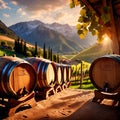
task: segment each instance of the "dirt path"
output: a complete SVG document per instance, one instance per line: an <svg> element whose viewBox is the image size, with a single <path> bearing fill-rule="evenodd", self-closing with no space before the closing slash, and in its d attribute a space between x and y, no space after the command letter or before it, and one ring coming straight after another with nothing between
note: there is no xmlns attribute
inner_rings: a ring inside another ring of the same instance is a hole
<svg viewBox="0 0 120 120"><path fill-rule="evenodd" d="M34 107L17 113L13 116L7 118L4 120L119 120L120 118L120 107L118 110L118 107L113 107L111 106L112 102L113 101L107 100L104 101L100 104L92 102L92 99L94 95L93 91L89 90L79 90L67 88L67 89L64 90L51 96L45 100L39 101L37 102L37 106Z"/></svg>

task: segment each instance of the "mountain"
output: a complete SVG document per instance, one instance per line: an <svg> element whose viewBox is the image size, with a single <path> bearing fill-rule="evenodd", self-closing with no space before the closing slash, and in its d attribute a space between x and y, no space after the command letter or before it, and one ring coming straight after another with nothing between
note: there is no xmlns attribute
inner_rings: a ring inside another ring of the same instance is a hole
<svg viewBox="0 0 120 120"><path fill-rule="evenodd" d="M47 24L44 23L40 21L36 20L33 21L23 22L21 22L16 24L9 27L12 30L19 36L25 40L26 41L30 43L35 44L35 41L41 47L43 47L44 42L45 43L47 48L50 47L51 47L54 52L63 53L75 53L84 49L90 46L94 43L95 43L95 38L90 35L90 34L84 39L86 40L80 40L80 39L76 32L75 27L71 26L67 25L69 24L62 25L57 23ZM93 40L90 40L91 39Z"/></svg>
<svg viewBox="0 0 120 120"><path fill-rule="evenodd" d="M16 32L14 32L10 29L0 20L0 35L5 35L11 38L16 39L19 37L14 33Z"/></svg>

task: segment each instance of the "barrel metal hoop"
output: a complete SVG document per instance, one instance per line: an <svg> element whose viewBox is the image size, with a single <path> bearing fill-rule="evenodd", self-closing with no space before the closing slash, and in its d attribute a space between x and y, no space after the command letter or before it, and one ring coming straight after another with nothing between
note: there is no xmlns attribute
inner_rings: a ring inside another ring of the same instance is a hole
<svg viewBox="0 0 120 120"><path fill-rule="evenodd" d="M37 75L39 73L41 66L43 62L39 62L38 64L37 71Z"/></svg>
<svg viewBox="0 0 120 120"><path fill-rule="evenodd" d="M45 72L47 69L49 63L48 62L44 62L44 64L42 68L42 72L43 80L44 80L43 85L46 86L47 85L48 87L46 75L45 73L47 72Z"/></svg>
<svg viewBox="0 0 120 120"><path fill-rule="evenodd" d="M104 58L111 58L119 63L120 63L120 56L118 55L105 55L101 57L101 59ZM100 59L99 57L98 59Z"/></svg>
<svg viewBox="0 0 120 120"><path fill-rule="evenodd" d="M38 63L37 72L37 78L38 76L40 72L40 71L43 61L41 61ZM42 87L44 83L42 82L43 78L41 74L42 79L40 84L40 81L37 82L39 83L37 83L39 87L40 85L40 88L42 83ZM40 78L38 78L39 80L40 80Z"/></svg>
<svg viewBox="0 0 120 120"><path fill-rule="evenodd" d="M11 63L10 61L9 63L7 63L4 67L2 71L1 80L1 85L3 90L7 95L7 90L5 89L4 82L8 82L6 81L4 81L4 76L6 71L8 67Z"/></svg>
<svg viewBox="0 0 120 120"><path fill-rule="evenodd" d="M13 90L10 84L9 83L9 76L12 70L13 70L13 66L11 69L11 67L15 62L14 61L11 61L7 64L6 64L4 68L3 68L1 80L1 84L3 89L6 94L8 94L8 91L5 89L4 82L8 83L6 84L7 86L7 88L11 94L12 93L14 95L17 93L13 92ZM4 81L4 76L6 75L6 81ZM6 71L9 71L7 72L7 76L6 73L5 75ZM10 66L10 69L9 68ZM8 70L8 69L9 69L9 70Z"/></svg>

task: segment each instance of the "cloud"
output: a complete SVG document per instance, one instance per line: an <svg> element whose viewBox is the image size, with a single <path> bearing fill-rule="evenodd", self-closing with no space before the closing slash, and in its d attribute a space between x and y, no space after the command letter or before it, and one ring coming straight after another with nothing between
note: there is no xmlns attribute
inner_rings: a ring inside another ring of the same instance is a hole
<svg viewBox="0 0 120 120"><path fill-rule="evenodd" d="M68 3L70 1L68 0L17 0L17 4L26 7L24 8L29 11L33 11L46 10L44 11L49 10L50 10L50 11L55 9L59 7L61 7ZM11 0L12 2L16 2L16 0Z"/></svg>
<svg viewBox="0 0 120 120"><path fill-rule="evenodd" d="M8 5L8 3L7 3L2 0L0 0L0 9L11 9Z"/></svg>
<svg viewBox="0 0 120 120"><path fill-rule="evenodd" d="M11 3L14 5L18 5L17 1L12 1Z"/></svg>
<svg viewBox="0 0 120 120"><path fill-rule="evenodd" d="M20 16L26 15L28 21L29 20L33 20L37 19L47 23L50 23L57 22L65 24L67 23L74 24L77 20L75 19L79 17L78 16L79 10L76 9L77 7L74 9L70 9L69 5L70 1L71 0L17 0L17 1L15 0L11 0L12 4L16 5L20 8L16 11L22 15Z"/></svg>
<svg viewBox="0 0 120 120"><path fill-rule="evenodd" d="M22 17L23 16L26 15L26 12L21 8L20 7L17 11L17 13L20 13Z"/></svg>
<svg viewBox="0 0 120 120"><path fill-rule="evenodd" d="M9 18L11 16L9 14L3 13L3 15L5 18Z"/></svg>
<svg viewBox="0 0 120 120"><path fill-rule="evenodd" d="M55 20L59 20L60 18L64 17L64 13L60 12L56 13L53 15L53 17Z"/></svg>

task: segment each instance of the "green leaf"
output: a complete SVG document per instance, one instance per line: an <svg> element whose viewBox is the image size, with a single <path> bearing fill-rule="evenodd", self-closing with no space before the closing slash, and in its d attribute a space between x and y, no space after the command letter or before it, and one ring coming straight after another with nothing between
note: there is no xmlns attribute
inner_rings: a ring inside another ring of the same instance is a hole
<svg viewBox="0 0 120 120"><path fill-rule="evenodd" d="M85 36L84 34L80 34L79 36L82 40L83 38L84 40Z"/></svg>
<svg viewBox="0 0 120 120"><path fill-rule="evenodd" d="M79 35L82 34L83 34L83 30L79 29L77 32Z"/></svg>
<svg viewBox="0 0 120 120"><path fill-rule="evenodd" d="M82 16L86 15L86 8L85 10L84 8L80 10L80 15Z"/></svg>
<svg viewBox="0 0 120 120"><path fill-rule="evenodd" d="M109 13L107 14L102 14L101 19L103 20L104 24L105 24L110 21L110 14Z"/></svg>
<svg viewBox="0 0 120 120"><path fill-rule="evenodd" d="M70 4L70 8L74 8L75 6L74 2L71 2Z"/></svg>
<svg viewBox="0 0 120 120"><path fill-rule="evenodd" d="M81 15L78 19L78 22L83 22L83 17Z"/></svg>
<svg viewBox="0 0 120 120"><path fill-rule="evenodd" d="M77 30L80 30L82 26L81 24L77 24L76 27Z"/></svg>
<svg viewBox="0 0 120 120"><path fill-rule="evenodd" d="M107 6L103 7L104 14L105 12L106 14L109 13L110 8Z"/></svg>

